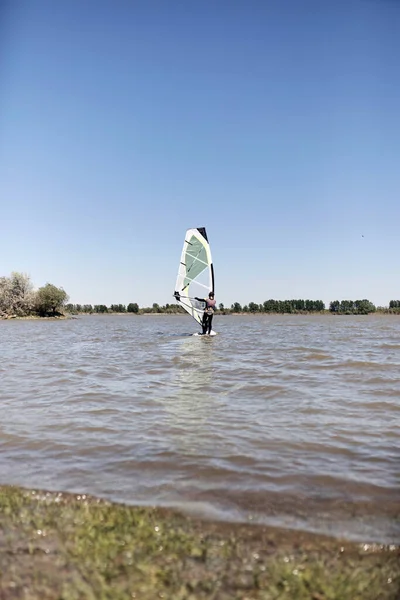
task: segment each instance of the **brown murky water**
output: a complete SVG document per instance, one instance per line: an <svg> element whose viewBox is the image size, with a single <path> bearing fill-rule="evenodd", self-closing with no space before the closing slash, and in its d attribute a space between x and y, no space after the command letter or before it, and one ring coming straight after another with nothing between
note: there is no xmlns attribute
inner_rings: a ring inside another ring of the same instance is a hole
<svg viewBox="0 0 400 600"><path fill-rule="evenodd" d="M390 543L400 541L400 318L393 316L342 317L297 316L215 317L215 328L221 335L208 339L189 336L196 328L188 317L162 316L91 317L58 322L22 321L0 322L0 483L89 493L117 501L175 506L217 519L260 522Z"/></svg>

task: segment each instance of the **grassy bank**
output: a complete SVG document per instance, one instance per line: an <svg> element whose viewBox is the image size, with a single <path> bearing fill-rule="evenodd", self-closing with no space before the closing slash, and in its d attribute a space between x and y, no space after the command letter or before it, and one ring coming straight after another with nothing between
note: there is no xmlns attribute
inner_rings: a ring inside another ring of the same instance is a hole
<svg viewBox="0 0 400 600"><path fill-rule="evenodd" d="M209 599L218 600L289 600L397 600L400 596L399 548L370 545L361 545L314 535L257 526L214 523L194 519L165 510L114 505L90 497L22 490L3 486L0 490L0 600L22 599L59 600L115 600L133 598L148 600L164 599L181 600Z"/></svg>

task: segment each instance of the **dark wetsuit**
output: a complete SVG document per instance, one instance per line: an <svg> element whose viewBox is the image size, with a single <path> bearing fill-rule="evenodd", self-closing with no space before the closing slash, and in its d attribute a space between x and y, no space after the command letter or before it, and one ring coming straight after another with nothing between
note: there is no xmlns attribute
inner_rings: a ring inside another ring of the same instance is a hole
<svg viewBox="0 0 400 600"><path fill-rule="evenodd" d="M216 308L216 300L208 298L206 299L196 298L196 300L200 301L205 303L205 308L202 321L202 330L203 328L202 334L210 334L212 329L212 323L214 312Z"/></svg>

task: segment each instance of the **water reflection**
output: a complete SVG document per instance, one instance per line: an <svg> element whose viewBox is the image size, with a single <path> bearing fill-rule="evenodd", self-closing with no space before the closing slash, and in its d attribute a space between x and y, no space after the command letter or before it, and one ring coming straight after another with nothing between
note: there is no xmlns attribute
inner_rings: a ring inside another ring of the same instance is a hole
<svg viewBox="0 0 400 600"><path fill-rule="evenodd" d="M170 387L173 391L164 398L164 405L168 418L167 422L170 429L170 433L179 449L189 455L193 455L209 447L209 434L207 425L210 419L215 416L216 407L215 396L213 392L213 379L214 355L213 338L205 338L191 337L179 341L175 348L173 377Z"/></svg>

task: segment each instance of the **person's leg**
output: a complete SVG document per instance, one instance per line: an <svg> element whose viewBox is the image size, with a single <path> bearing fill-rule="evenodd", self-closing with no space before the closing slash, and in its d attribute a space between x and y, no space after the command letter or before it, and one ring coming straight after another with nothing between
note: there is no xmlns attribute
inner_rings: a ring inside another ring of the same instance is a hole
<svg viewBox="0 0 400 600"><path fill-rule="evenodd" d="M209 315L208 320L208 334L210 334L212 329L212 325L213 315Z"/></svg>
<svg viewBox="0 0 400 600"><path fill-rule="evenodd" d="M203 314L202 325L202 334L205 335L207 331L207 317L206 313Z"/></svg>

